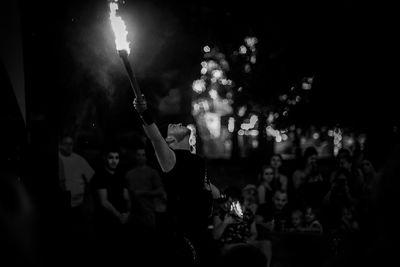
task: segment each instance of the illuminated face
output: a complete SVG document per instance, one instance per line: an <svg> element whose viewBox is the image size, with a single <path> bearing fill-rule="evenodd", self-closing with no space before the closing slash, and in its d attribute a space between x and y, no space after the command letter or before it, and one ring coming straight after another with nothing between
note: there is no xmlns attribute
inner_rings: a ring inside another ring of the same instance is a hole
<svg viewBox="0 0 400 267"><path fill-rule="evenodd" d="M305 221L308 222L312 222L315 218L315 214L312 208L311 207L307 207L309 208L306 208L305 215Z"/></svg>
<svg viewBox="0 0 400 267"><path fill-rule="evenodd" d="M115 170L117 167L119 163L120 158L119 157L119 153L117 152L111 152L109 153L108 153L105 159L106 161L106 167L111 170Z"/></svg>
<svg viewBox="0 0 400 267"><path fill-rule="evenodd" d="M277 169L282 165L282 161L280 157L278 155L274 155L271 159L270 162L271 166L275 169Z"/></svg>
<svg viewBox="0 0 400 267"><path fill-rule="evenodd" d="M273 201L274 205L277 210L282 210L288 202L287 195L286 193L277 191L274 196L273 199Z"/></svg>
<svg viewBox="0 0 400 267"><path fill-rule="evenodd" d="M146 159L146 154L144 149L138 149L137 151L136 149L135 157L137 164L142 165L146 163L147 157Z"/></svg>
<svg viewBox="0 0 400 267"><path fill-rule="evenodd" d="M185 137L190 135L191 131L185 126L184 126L180 123L178 124L169 124L168 127L168 133L167 131L168 136L170 136L174 137L177 141L178 142L182 141Z"/></svg>
<svg viewBox="0 0 400 267"><path fill-rule="evenodd" d="M73 150L73 139L70 137L64 137L60 145L60 152L64 155L68 156L72 154Z"/></svg>
<svg viewBox="0 0 400 267"><path fill-rule="evenodd" d="M274 172L272 168L270 167L268 167L264 169L262 174L263 180L263 181L267 183L271 183L274 177Z"/></svg>
<svg viewBox="0 0 400 267"><path fill-rule="evenodd" d="M302 219L302 213L299 211L294 211L292 214L291 219L292 225L295 227L297 227L301 225Z"/></svg>

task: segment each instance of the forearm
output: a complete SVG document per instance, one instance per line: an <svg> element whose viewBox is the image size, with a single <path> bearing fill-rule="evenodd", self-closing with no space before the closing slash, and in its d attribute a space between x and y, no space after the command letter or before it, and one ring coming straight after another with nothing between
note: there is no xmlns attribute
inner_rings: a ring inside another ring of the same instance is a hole
<svg viewBox="0 0 400 267"><path fill-rule="evenodd" d="M167 172L169 171L174 167L176 158L174 152L171 150L159 131L158 127L154 123L150 125L143 125L143 128L145 132L152 144L153 148L154 148L157 159L163 172Z"/></svg>
<svg viewBox="0 0 400 267"><path fill-rule="evenodd" d="M255 221L253 221L250 226L250 235L248 239L248 241L255 241L257 239L258 233L256 226L256 225Z"/></svg>
<svg viewBox="0 0 400 267"><path fill-rule="evenodd" d="M145 133L149 139L152 143L153 144L159 142L165 142L165 141L160 132L156 124L154 123L153 123L149 125L143 124L143 128Z"/></svg>
<svg viewBox="0 0 400 267"><path fill-rule="evenodd" d="M108 201L102 201L101 204L103 208L115 217L119 219L120 219L121 215L121 213Z"/></svg>
<svg viewBox="0 0 400 267"><path fill-rule="evenodd" d="M248 239L248 241L253 241L257 240L257 233L251 233Z"/></svg>
<svg viewBox="0 0 400 267"><path fill-rule="evenodd" d="M212 230L212 235L215 240L217 240L221 238L227 226L227 224L223 222L220 223L214 227L213 232Z"/></svg>
<svg viewBox="0 0 400 267"><path fill-rule="evenodd" d="M125 203L127 210L128 213L130 213L131 209L131 202L130 195L128 189L125 188L123 194L123 198L124 196Z"/></svg>
<svg viewBox="0 0 400 267"><path fill-rule="evenodd" d="M147 108L147 103L144 97L134 100L134 105L136 110L139 114L141 118L144 131L146 135L150 140L155 151L156 156L160 166L163 172L168 172L174 167L176 158L175 159L175 154L169 147L167 143L161 134L157 126L153 120L150 112Z"/></svg>

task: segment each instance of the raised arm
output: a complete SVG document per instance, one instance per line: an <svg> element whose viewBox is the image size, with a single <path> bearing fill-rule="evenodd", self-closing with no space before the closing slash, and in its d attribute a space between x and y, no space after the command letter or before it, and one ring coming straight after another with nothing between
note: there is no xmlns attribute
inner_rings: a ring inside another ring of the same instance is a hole
<svg viewBox="0 0 400 267"><path fill-rule="evenodd" d="M165 140L162 136L157 126L154 122L151 115L149 110L147 108L147 104L145 99L143 95L142 99L134 99L134 106L136 110L139 114L142 120L143 124L143 128L147 136L151 142L155 152L158 161L163 172L169 172L175 165L176 161L176 157L174 152L168 145Z"/></svg>

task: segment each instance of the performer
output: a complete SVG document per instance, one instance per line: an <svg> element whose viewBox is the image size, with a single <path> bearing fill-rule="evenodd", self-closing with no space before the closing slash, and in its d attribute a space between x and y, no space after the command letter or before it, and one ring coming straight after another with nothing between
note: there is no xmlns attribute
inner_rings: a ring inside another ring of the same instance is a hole
<svg viewBox="0 0 400 267"><path fill-rule="evenodd" d="M205 255L204 249L207 245L209 233L208 228L211 218L213 199L210 180L207 177L207 173L205 161L202 157L194 153L193 144L191 141L191 130L181 124L169 124L166 133L162 134L153 120L150 112L147 108L147 104L145 98L141 99L134 99L134 107L141 117L143 124L143 128L153 147L157 160L162 171L162 177L167 195L167 211L170 223L170 228L174 236L174 240L179 240L174 247L182 252L173 259L180 259L179 263L175 262L175 264L181 264L185 266L198 265L205 262Z"/></svg>

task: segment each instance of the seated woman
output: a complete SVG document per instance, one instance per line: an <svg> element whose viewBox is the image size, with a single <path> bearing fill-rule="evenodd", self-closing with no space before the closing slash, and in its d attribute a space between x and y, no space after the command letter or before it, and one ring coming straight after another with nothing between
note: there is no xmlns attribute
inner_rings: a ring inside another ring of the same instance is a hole
<svg viewBox="0 0 400 267"><path fill-rule="evenodd" d="M274 169L269 165L263 165L261 172L259 174L258 179L257 194L257 198L258 204L262 205L266 203L269 204L272 202L272 198L275 191L279 189L279 188L274 187L273 181L274 179Z"/></svg>
<svg viewBox="0 0 400 267"><path fill-rule="evenodd" d="M281 170L283 163L283 159L281 154L276 153L271 156L269 163L271 167L272 167L274 172L274 176L273 183L277 190L288 191L288 177L281 172Z"/></svg>
<svg viewBox="0 0 400 267"><path fill-rule="evenodd" d="M266 266L269 267L271 260L271 244L269 240L257 240L258 235L254 218L255 218L254 212L252 210L249 206L244 205L244 201L241 188L233 187L228 187L225 192L226 200L213 214L213 225L212 236L219 244L222 257L237 246L247 244L259 248L266 258Z"/></svg>

